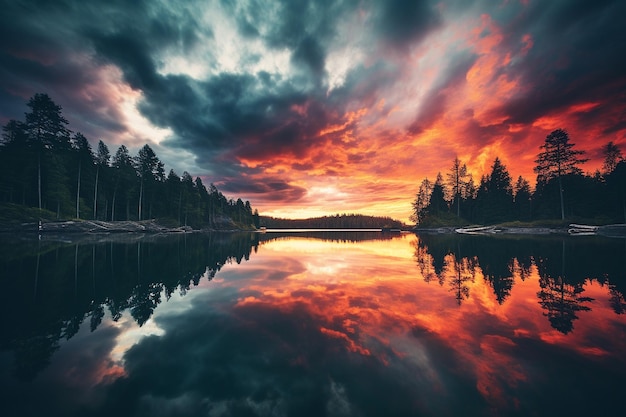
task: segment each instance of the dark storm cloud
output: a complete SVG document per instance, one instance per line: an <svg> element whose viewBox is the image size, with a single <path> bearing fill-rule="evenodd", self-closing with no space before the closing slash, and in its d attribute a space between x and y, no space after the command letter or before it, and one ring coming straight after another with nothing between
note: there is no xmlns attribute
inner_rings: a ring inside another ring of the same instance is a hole
<svg viewBox="0 0 626 417"><path fill-rule="evenodd" d="M319 43L315 38L308 36L301 41L295 50L292 56L292 60L297 63L301 63L317 75L323 74L325 63L325 52Z"/></svg>
<svg viewBox="0 0 626 417"><path fill-rule="evenodd" d="M386 39L393 45L403 47L414 42L422 39L429 33L440 25L441 19L439 13L435 10L433 2L422 0L388 0L377 4L380 8L374 19L375 24L380 36Z"/></svg>
<svg viewBox="0 0 626 417"><path fill-rule="evenodd" d="M123 132L128 129L118 108L117 98L110 95L110 87L103 83L98 72L102 64L113 61L120 66L131 85L138 87L154 78L154 57L149 54L174 45L184 49L188 48L196 41L195 32L197 26L188 13L175 11L155 2L69 1L42 2L26 1L13 1L3 5L0 20L0 107L5 118L21 119L25 110L25 101L37 92L46 92L63 107L72 129L79 130L92 137ZM94 47L110 54L102 59L92 59Z"/></svg>
<svg viewBox="0 0 626 417"><path fill-rule="evenodd" d="M499 21L507 35L505 47L519 49L516 45L525 34L532 35L533 46L523 60L511 66L511 71L521 74L525 93L504 105L501 111L514 123L530 123L540 117L566 108L572 104L593 101L605 102L607 107L623 108L623 94L626 90L626 34L623 17L626 13L626 3L614 0L589 1L530 2L529 7L510 20Z"/></svg>
<svg viewBox="0 0 626 417"><path fill-rule="evenodd" d="M306 114L294 112L291 106L305 104L307 97L293 85L288 83L276 84L277 80L266 73L255 74L219 74L204 80L194 80L187 76L175 75L162 75L158 73L151 43L134 27L111 34L90 34L91 39L100 57L115 64L123 70L125 78L130 85L143 91L144 97L139 110L155 125L173 130L174 136L163 145L184 148L198 155L198 160L214 163L209 170L213 172L221 170L215 163L226 163L232 168L238 162L234 154L230 160L223 160L225 150L242 149L241 157L251 153L255 155L290 153L301 155L305 152L301 138L311 138L326 123L325 110L318 105L307 105ZM303 39L294 53L294 59L305 63L314 73L319 74L323 69L323 52L315 39L308 37ZM215 159L215 155L222 155L222 160ZM163 30L161 34L173 31Z"/></svg>
<svg viewBox="0 0 626 417"><path fill-rule="evenodd" d="M228 178L222 183L218 184L220 189L228 193L245 196L262 195L266 195L266 199L273 201L295 202L303 198L307 192L305 188L289 184L284 178L270 177L267 176L259 180L248 177L236 178L238 177Z"/></svg>
<svg viewBox="0 0 626 417"><path fill-rule="evenodd" d="M325 75L325 66L327 47L333 40L336 33L337 26L346 13L352 13L358 5L358 1L334 1L330 0L318 1L294 1L284 0L271 2L253 1L223 1L222 3L235 17L240 33L245 37L261 39L269 47L278 50L286 48L291 51L291 61L296 66L308 70L315 85L320 85Z"/></svg>
<svg viewBox="0 0 626 417"><path fill-rule="evenodd" d="M338 29L350 18L364 10L369 16L363 24L373 29L371 46L378 42L378 37L384 39L386 44L395 47L404 47L411 43L421 40L439 25L441 19L432 2L418 0L414 1L398 0L381 2L348 0L342 1L327 0L321 1L291 1L285 0L267 3L256 1L226 1L222 2L236 17L240 33L244 36L263 39L268 46L277 49L288 48L291 52L292 62L311 71L314 80L318 85L324 75L327 50L334 43L343 39L337 39Z"/></svg>

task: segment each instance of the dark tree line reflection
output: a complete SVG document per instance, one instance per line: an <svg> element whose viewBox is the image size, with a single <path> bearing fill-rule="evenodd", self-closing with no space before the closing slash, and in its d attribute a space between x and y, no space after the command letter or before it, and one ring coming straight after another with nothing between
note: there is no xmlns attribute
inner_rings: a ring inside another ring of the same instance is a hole
<svg viewBox="0 0 626 417"><path fill-rule="evenodd" d="M4 289L0 310L2 317L11 317L0 324L0 350L12 351L15 355L13 373L21 380L31 380L49 364L53 353L60 348L60 340L68 340L77 334L83 322L87 319L92 333L99 327L108 311L115 322L127 311L141 327L151 317L157 306L177 292L183 295L193 286L197 286L204 275L210 281L225 263L246 261L262 242L286 238L294 235L287 233L212 233L147 237L134 235L121 238L113 236L112 240L100 241L98 237L54 237L44 236L44 240L0 240L0 277ZM303 233L297 235L326 241L353 242L394 238L395 235L370 232L332 231Z"/></svg>
<svg viewBox="0 0 626 417"><path fill-rule="evenodd" d="M436 281L441 286L447 285L459 305L471 297L469 284L474 282L478 267L482 272L485 281L490 287L498 304L504 304L510 295L516 279L526 280L535 266L539 276L538 302L541 306L552 327L564 334L571 332L580 312L590 311L593 298L584 295L586 285L594 281L608 288L610 296L610 307L617 314L624 314L626 310L625 294L626 290L626 241L578 237L552 237L534 238L448 235L432 235L424 234L415 242L415 256L418 268L426 282Z"/></svg>
<svg viewBox="0 0 626 417"><path fill-rule="evenodd" d="M108 309L113 320L118 321L126 310L140 326L146 322L163 299L168 299L176 292L184 294L205 276L210 281L225 264L249 259L251 252L258 250L258 234L242 233L238 234L188 234L163 237L156 239L139 239L94 243L67 243L47 241L0 242L0 250L3 256L0 260L1 281L4 289L0 306L2 316L0 349L14 352L13 374L21 380L30 380L49 364L51 356L59 348L61 339L70 339L78 332L82 323L87 319L92 332L99 327Z"/></svg>
<svg viewBox="0 0 626 417"><path fill-rule="evenodd" d="M73 338L85 324L94 332L108 315L116 321L129 314L141 327L151 317L156 307L177 292L183 295L204 278L211 280L225 264L248 260L262 242L293 237L293 234L232 233L228 234L187 234L148 238L134 236L112 241L32 241L0 240L0 282L3 288L0 310L3 319L0 325L0 350L13 352L12 373L21 380L31 380L50 363L52 356L64 340ZM564 334L571 332L578 315L590 309L592 299L585 295L585 286L594 281L608 287L611 308L617 315L626 313L626 241L619 240L549 237L539 239L446 235L420 235L414 244L417 267L425 280L442 286L459 305L471 297L471 289L480 272L492 290L498 303L505 304L517 279L526 280L535 268L539 275L538 301L551 325ZM398 236L377 232L315 232L296 236L335 242L351 242L392 239Z"/></svg>

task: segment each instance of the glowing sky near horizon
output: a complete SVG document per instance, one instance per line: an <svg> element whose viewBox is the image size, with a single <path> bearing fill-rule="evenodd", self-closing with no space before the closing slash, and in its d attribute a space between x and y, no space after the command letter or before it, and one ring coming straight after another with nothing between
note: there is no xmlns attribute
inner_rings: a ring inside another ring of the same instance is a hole
<svg viewBox="0 0 626 417"><path fill-rule="evenodd" d="M68 0L56 2L8 1L0 18L0 123L23 118L27 100L37 92L47 92L62 108L72 130L84 133L94 146L101 138L113 152L123 143L133 152L148 142L170 170L187 171L217 185L227 196L247 200L264 215L298 218L339 213L387 215L407 221L419 182L448 170L456 156L468 166L477 182L498 155L515 179L520 174L534 183L533 164L546 135L556 128L567 128L572 141L592 159L582 168L590 173L602 165L600 148L611 140L623 149L626 142L626 35L622 29L626 5L619 1L535 1L531 0L483 1L286 1L225 0L178 2L164 0L129 2Z"/></svg>

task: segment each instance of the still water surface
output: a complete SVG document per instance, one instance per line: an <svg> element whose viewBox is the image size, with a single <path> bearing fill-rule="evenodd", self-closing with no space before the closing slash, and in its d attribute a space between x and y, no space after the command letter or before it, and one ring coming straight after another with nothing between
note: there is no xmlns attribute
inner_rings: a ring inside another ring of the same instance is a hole
<svg viewBox="0 0 626 417"><path fill-rule="evenodd" d="M292 234L200 234L102 241L35 241L0 238L0 274L2 287L0 357L0 414L4 416L159 416L181 415L204 416L623 416L626 373L626 240L591 237L514 238L446 235L393 235L376 232L320 232Z"/></svg>

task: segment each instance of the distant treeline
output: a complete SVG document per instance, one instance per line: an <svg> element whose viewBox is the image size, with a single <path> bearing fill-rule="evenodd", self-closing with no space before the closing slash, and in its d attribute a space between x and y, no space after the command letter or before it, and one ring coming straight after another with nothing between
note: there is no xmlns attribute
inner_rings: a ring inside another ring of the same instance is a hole
<svg viewBox="0 0 626 417"><path fill-rule="evenodd" d="M47 94L36 94L26 103L31 111L26 113L24 121L11 120L4 126L0 148L0 165L3 171L0 181L0 203L12 203L41 209L41 217L93 219L106 220L141 220L150 218L169 219L173 224L197 227L222 227L235 221L241 227L258 226L259 217L248 201L227 199L212 183L207 189L199 177L193 178L187 171L180 177L171 169L166 176L163 164L148 144L141 148L136 156L131 156L126 146L121 145L112 157L107 146L100 140L94 153L86 137L67 128L68 122L62 115L61 108Z"/></svg>
<svg viewBox="0 0 626 417"><path fill-rule="evenodd" d="M338 214L333 216L328 216L304 219L286 219L262 216L260 220L260 225L270 228L338 228L357 229L380 228L403 228L402 222L393 219L389 217L380 217L355 214Z"/></svg>
<svg viewBox="0 0 626 417"><path fill-rule="evenodd" d="M579 167L589 160L583 157L584 151L575 149L575 145L569 141L569 134L564 129L557 129L548 135L535 161L536 187L532 191L528 181L521 176L513 181L506 167L498 157L494 160L490 173L481 177L477 184L464 163L455 158L445 178L440 172L434 182L424 179L421 183L413 204L412 221L421 226L459 225L472 223L489 224L513 221L559 220L589 221L596 223L613 223L626 222L626 163L619 148L612 142L608 142L602 149L604 160L603 169L592 174L584 174Z"/></svg>

